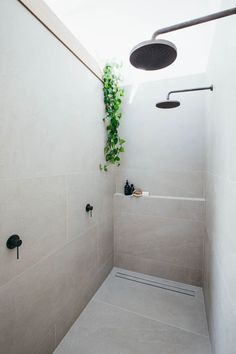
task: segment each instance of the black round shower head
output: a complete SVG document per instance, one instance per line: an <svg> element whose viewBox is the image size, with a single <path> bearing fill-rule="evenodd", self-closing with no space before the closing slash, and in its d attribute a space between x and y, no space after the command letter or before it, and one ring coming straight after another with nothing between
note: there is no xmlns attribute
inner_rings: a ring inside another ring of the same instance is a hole
<svg viewBox="0 0 236 354"><path fill-rule="evenodd" d="M142 42L135 46L131 52L130 57L130 61L133 66L140 69L147 70L156 70L161 69L168 66L173 62L174 62L177 56L177 50L176 46L172 43L166 40L157 39L153 39L146 41Z"/></svg>
<svg viewBox="0 0 236 354"><path fill-rule="evenodd" d="M157 109L158 108L165 109L175 108L179 106L180 106L180 102L175 100L165 100L167 101L163 101L156 104Z"/></svg>

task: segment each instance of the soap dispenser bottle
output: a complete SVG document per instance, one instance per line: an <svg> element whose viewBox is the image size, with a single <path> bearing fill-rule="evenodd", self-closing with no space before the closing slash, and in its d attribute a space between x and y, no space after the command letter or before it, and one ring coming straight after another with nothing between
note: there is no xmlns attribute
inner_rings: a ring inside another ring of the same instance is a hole
<svg viewBox="0 0 236 354"><path fill-rule="evenodd" d="M132 195L135 189L134 184L131 184L130 189L131 194L130 192L131 196Z"/></svg>
<svg viewBox="0 0 236 354"><path fill-rule="evenodd" d="M130 195L131 193L131 188L129 184L128 180L126 180L126 183L124 187L124 194L126 195Z"/></svg>

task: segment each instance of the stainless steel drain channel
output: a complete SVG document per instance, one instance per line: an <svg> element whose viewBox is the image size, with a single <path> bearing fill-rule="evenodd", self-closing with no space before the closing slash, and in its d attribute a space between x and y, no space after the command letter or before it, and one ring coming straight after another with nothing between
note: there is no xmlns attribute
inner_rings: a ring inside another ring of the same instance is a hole
<svg viewBox="0 0 236 354"><path fill-rule="evenodd" d="M116 277L130 281L136 282L142 284L158 288L174 292L186 295L193 297L195 297L196 293L194 290L192 290L178 286L170 285L160 282L140 277L127 274L126 273L116 272L115 275Z"/></svg>

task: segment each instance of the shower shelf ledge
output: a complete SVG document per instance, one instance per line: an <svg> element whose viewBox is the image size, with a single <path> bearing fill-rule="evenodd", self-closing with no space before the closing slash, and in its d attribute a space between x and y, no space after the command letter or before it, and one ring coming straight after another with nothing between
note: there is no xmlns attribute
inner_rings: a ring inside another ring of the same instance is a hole
<svg viewBox="0 0 236 354"><path fill-rule="evenodd" d="M137 200L141 198L142 200L142 198L161 199L179 200L194 201L200 201L205 202L205 198L184 197L170 196L155 195L143 196L139 198L131 196L127 196L121 193L116 193L113 195L126 198L138 199Z"/></svg>

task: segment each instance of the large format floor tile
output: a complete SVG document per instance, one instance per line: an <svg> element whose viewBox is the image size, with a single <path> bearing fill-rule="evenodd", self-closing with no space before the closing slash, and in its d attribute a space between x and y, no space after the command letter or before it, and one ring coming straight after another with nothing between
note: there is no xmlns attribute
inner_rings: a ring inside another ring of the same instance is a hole
<svg viewBox="0 0 236 354"><path fill-rule="evenodd" d="M138 315L108 304L93 300L88 306L79 319L74 325L56 350L54 354L73 354L75 353L82 354L153 354L210 354L209 342L207 337L193 334Z"/></svg>
<svg viewBox="0 0 236 354"><path fill-rule="evenodd" d="M102 286L95 295L95 298L101 301L112 304L142 315L165 323L169 325L173 325L192 332L204 335L208 335L207 322L206 323L205 309L201 291L201 289L197 287L187 285L183 285L190 289L196 289L198 296L194 297L168 291L154 287L147 286L115 277L115 273L118 268L114 268L113 270ZM161 279L154 277L149 277L145 275L145 278L154 279ZM128 274L138 274L133 272L123 271ZM175 284L175 282L167 281L170 284Z"/></svg>
<svg viewBox="0 0 236 354"><path fill-rule="evenodd" d="M146 285L129 281L125 279L118 278L114 275L118 271L141 276L143 275L114 268L106 280L57 348L53 354L151 354L211 354L209 339L205 324L204 304L200 287L186 286L190 290L195 290L197 296L193 297ZM152 277L147 279L159 281L160 279ZM182 286L182 284L171 282L174 285ZM168 285L170 281L162 280ZM146 293L143 289L149 289Z"/></svg>

